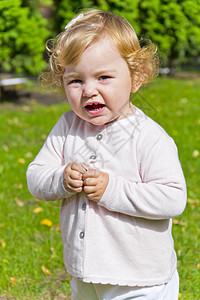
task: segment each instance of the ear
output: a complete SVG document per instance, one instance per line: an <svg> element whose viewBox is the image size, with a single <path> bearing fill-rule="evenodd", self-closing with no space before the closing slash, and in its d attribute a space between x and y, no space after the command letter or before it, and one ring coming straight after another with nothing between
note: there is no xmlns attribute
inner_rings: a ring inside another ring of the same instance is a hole
<svg viewBox="0 0 200 300"><path fill-rule="evenodd" d="M132 93L136 93L138 91L142 84L141 82L135 81L133 79L132 83L132 87L131 91Z"/></svg>

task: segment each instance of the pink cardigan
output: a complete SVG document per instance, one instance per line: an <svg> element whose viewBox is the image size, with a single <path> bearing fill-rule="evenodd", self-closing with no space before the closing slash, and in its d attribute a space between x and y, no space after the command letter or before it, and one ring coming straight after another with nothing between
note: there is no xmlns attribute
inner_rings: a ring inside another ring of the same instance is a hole
<svg viewBox="0 0 200 300"><path fill-rule="evenodd" d="M44 200L54 200L63 199L60 212L60 220L63 243L64 262L67 270L70 274L87 282L107 284L135 286L148 286L166 283L170 280L176 267L176 257L171 231L172 223L171 218L178 216L183 212L186 204L186 185L178 157L177 150L174 142L160 126L148 117L140 110L136 108L136 112L131 116L108 125L100 126L95 126L82 120L71 111L63 114L52 130L40 152L29 166L27 172L27 178L29 190L34 197ZM76 194L67 192L63 185L63 173L65 166L71 161L84 162L109 174L109 183L103 196L99 202L88 201L83 192Z"/></svg>

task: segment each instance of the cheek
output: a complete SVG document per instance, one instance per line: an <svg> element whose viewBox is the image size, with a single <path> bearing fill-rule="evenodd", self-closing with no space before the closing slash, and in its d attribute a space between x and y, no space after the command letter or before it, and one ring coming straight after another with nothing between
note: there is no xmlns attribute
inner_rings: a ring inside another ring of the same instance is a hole
<svg viewBox="0 0 200 300"><path fill-rule="evenodd" d="M125 100L129 100L131 93L132 88L132 84L130 80L126 80L128 81L124 81L120 89L120 86L119 88L119 92L123 97Z"/></svg>
<svg viewBox="0 0 200 300"><path fill-rule="evenodd" d="M82 109L83 109L82 106L81 96L80 92L77 91L79 90L71 90L65 89L65 91L67 99L68 102L73 111L78 115L81 116L82 112L83 112Z"/></svg>
<svg viewBox="0 0 200 300"><path fill-rule="evenodd" d="M69 104L71 102L75 102L78 97L77 92L76 92L73 90L66 88L65 89L65 93L67 97Z"/></svg>

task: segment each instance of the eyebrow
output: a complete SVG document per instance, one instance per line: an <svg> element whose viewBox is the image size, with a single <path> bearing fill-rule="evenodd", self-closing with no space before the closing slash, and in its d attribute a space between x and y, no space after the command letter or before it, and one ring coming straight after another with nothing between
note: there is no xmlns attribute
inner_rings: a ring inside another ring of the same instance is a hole
<svg viewBox="0 0 200 300"><path fill-rule="evenodd" d="M97 75L98 75L110 73L117 73L117 70L113 69L103 69L98 71L94 74Z"/></svg>
<svg viewBox="0 0 200 300"><path fill-rule="evenodd" d="M64 80L66 78L71 78L72 77L73 78L78 76L78 73L74 72L68 72L65 74L64 72L63 76Z"/></svg>
<svg viewBox="0 0 200 300"><path fill-rule="evenodd" d="M104 69L100 70L94 73L95 76L99 76L99 75L111 73L111 74L116 73L117 73L117 70L113 69ZM79 76L79 73L77 72L72 72L74 71L70 72L71 71L67 72L65 75L65 72L63 76L64 80L66 78L71 78L71 77L73 78Z"/></svg>

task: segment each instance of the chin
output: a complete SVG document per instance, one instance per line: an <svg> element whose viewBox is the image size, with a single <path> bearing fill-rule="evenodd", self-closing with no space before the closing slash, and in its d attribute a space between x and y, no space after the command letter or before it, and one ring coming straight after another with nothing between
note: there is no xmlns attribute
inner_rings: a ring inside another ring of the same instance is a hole
<svg viewBox="0 0 200 300"><path fill-rule="evenodd" d="M93 120L88 120L88 122L95 126L102 126L106 124L108 122L104 121L106 122L103 121Z"/></svg>
<svg viewBox="0 0 200 300"><path fill-rule="evenodd" d="M108 119L102 118L86 119L86 121L96 126L101 126L112 123L118 120L120 118L118 116Z"/></svg>

